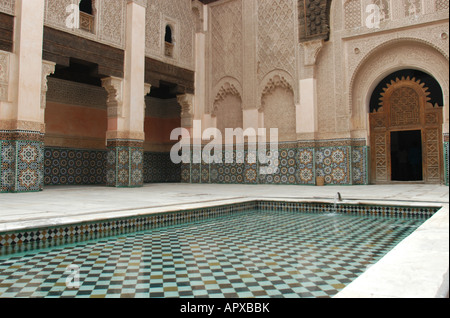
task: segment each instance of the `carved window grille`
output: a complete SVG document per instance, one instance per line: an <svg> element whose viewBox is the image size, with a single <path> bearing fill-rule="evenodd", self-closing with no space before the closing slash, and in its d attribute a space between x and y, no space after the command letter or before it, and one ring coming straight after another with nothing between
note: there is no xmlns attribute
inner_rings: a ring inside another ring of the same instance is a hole
<svg viewBox="0 0 450 318"><path fill-rule="evenodd" d="M79 4L80 14L80 29L94 34L95 28L94 29L95 24L95 20L93 2L92 0L81 0Z"/></svg>
<svg viewBox="0 0 450 318"><path fill-rule="evenodd" d="M436 0L436 11L448 10L449 8L449 0Z"/></svg>
<svg viewBox="0 0 450 318"><path fill-rule="evenodd" d="M174 54L174 44L172 27L170 25L166 25L164 42L165 46L164 47L164 52L165 56L173 58Z"/></svg>

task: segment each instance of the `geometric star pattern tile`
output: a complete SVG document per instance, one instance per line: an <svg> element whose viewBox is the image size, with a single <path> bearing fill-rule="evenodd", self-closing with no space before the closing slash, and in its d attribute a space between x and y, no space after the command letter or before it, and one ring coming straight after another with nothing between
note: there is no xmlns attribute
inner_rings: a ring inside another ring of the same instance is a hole
<svg viewBox="0 0 450 318"><path fill-rule="evenodd" d="M443 146L444 152L444 177L445 183L448 187L449 183L449 142L447 141L448 142L444 142L444 148Z"/></svg>
<svg viewBox="0 0 450 318"><path fill-rule="evenodd" d="M81 185L106 184L106 172L107 152L100 150L87 150L62 148L46 147L44 153L45 153L44 162L44 181L45 185Z"/></svg>
<svg viewBox="0 0 450 318"><path fill-rule="evenodd" d="M154 183L177 182L181 182L181 165L175 164L171 161L170 153L144 152L144 183Z"/></svg>
<svg viewBox="0 0 450 318"><path fill-rule="evenodd" d="M270 151L266 149L265 156L260 156L258 152L247 150L243 153L244 163L237 162L237 156L240 152L233 150L223 152L223 161L208 163L183 163L181 170L181 181L187 183L252 184L282 184L315 185L317 176L324 177L324 183L328 185L362 185L368 183L368 171L367 167L368 153L368 147L357 146L297 147L287 147L281 144L276 151ZM256 160L248 160L249 156ZM228 163L224 161L230 159Z"/></svg>
<svg viewBox="0 0 450 318"><path fill-rule="evenodd" d="M43 160L44 156L43 151L43 142L36 140L0 140L0 192L36 192L42 190L44 177ZM30 133L31 136L37 136L36 139L42 138L38 133L34 135Z"/></svg>

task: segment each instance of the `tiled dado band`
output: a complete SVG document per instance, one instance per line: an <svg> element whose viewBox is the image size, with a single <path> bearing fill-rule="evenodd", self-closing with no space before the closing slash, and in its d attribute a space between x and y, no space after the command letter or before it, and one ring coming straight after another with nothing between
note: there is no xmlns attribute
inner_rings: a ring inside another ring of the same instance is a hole
<svg viewBox="0 0 450 318"><path fill-rule="evenodd" d="M144 163L144 152L143 141L131 140L108 140L107 145L106 178L106 185L112 187L142 187L144 183L143 167Z"/></svg>
<svg viewBox="0 0 450 318"><path fill-rule="evenodd" d="M43 168L44 152L43 154L44 141L44 136L41 132L16 130L14 131L0 131L0 192L34 192L43 190L44 185L43 180L44 173Z"/></svg>
<svg viewBox="0 0 450 318"><path fill-rule="evenodd" d="M141 216L103 220L92 222L57 226L46 228L28 229L24 230L0 233L0 256L14 253L25 252L37 249L84 242L91 240L141 231L168 226L193 222L249 211L264 211L302 213L335 213L360 216L401 218L405 217L417 219L428 219L440 208L432 207L417 207L341 204L337 206L330 203L271 201L261 200L201 208L159 213Z"/></svg>
<svg viewBox="0 0 450 318"><path fill-rule="evenodd" d="M444 135L444 148L443 146L444 154L444 170L445 176L444 174L445 179L445 183L448 187L449 183L449 135L450 134L446 133Z"/></svg>
<svg viewBox="0 0 450 318"><path fill-rule="evenodd" d="M232 163L205 163L202 159L201 163L197 163L193 160L189 163L183 163L181 167L181 180L185 183L266 184L282 184L315 185L318 177L322 177L324 184L345 185L368 185L369 175L368 166L369 154L365 141L357 140L340 140L334 141L288 143L279 144L277 157L269 151L266 152L268 158L277 162L279 167L274 173L266 174L260 174L259 159L254 164L257 153L246 149L242 155L235 150L231 151L223 151L222 159L232 159ZM236 160L239 155L244 156L244 162L240 163ZM191 159L195 155L196 151L191 151Z"/></svg>
<svg viewBox="0 0 450 318"><path fill-rule="evenodd" d="M107 150L102 150L72 149L67 148L45 147L44 152L44 185L106 185L106 164Z"/></svg>
<svg viewBox="0 0 450 318"><path fill-rule="evenodd" d="M170 153L162 152L144 152L144 183L180 183L181 179L181 165L173 163L170 157Z"/></svg>
<svg viewBox="0 0 450 318"><path fill-rule="evenodd" d="M54 147L45 147L44 154L44 186L75 185L106 185L108 150L81 149ZM144 183L179 183L181 179L181 167L170 160L170 153L144 152L144 161L143 165Z"/></svg>

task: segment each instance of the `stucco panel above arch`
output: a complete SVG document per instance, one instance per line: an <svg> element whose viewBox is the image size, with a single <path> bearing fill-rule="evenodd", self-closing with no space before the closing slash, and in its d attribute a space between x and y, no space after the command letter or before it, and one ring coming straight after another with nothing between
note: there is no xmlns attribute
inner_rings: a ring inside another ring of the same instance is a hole
<svg viewBox="0 0 450 318"><path fill-rule="evenodd" d="M285 88L290 91L291 91L294 97L294 103L298 103L299 98L297 89L295 89L294 80L292 76L288 72L281 70L274 70L267 74L262 80L259 86L258 93L259 103L256 107L261 111L263 111L264 105L264 97L267 95L277 87L281 87Z"/></svg>
<svg viewBox="0 0 450 318"><path fill-rule="evenodd" d="M404 69L415 69L423 71L434 77L438 82L443 90L444 98L444 121L448 128L449 84L449 62L448 55L430 44L416 39L396 39L379 46L370 52L367 56L359 65L354 72L350 83L349 102L349 109L351 116L351 127L352 131L364 131L368 132L369 126L368 122L369 102L372 92L382 79L393 72Z"/></svg>
<svg viewBox="0 0 450 318"><path fill-rule="evenodd" d="M209 108L208 113L214 115L221 103L227 95L237 96L242 100L243 93L241 84L236 78L227 76L228 77L223 77L213 89L213 99L211 103Z"/></svg>

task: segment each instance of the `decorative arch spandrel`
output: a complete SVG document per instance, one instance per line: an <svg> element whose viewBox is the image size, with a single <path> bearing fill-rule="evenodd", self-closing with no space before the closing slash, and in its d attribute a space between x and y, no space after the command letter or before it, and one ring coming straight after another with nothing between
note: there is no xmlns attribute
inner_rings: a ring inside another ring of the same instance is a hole
<svg viewBox="0 0 450 318"><path fill-rule="evenodd" d="M391 182L392 169L391 158L391 133L399 131L410 131L417 130L421 131L422 149L422 162L423 180L427 183L441 183L443 167L442 157L442 130L443 114L441 106L430 104L430 93L424 83L414 78L402 77L388 83L381 94L380 99L380 107L369 115L370 127L370 135L372 151L372 178L375 183L386 183Z"/></svg>

